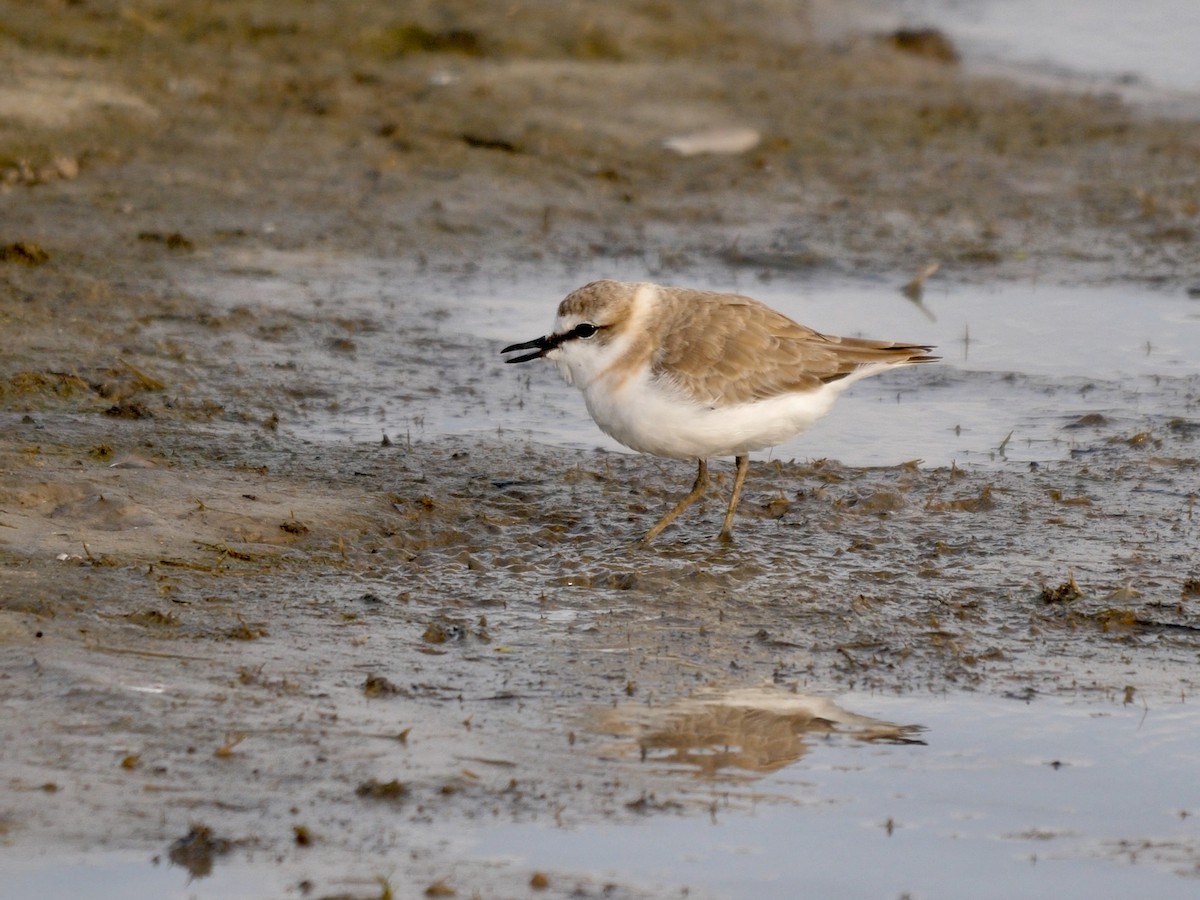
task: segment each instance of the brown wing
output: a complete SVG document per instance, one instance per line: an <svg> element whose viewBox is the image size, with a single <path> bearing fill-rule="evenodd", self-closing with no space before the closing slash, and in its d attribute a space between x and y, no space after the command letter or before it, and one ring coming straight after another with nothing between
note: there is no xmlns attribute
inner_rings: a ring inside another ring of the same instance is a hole
<svg viewBox="0 0 1200 900"><path fill-rule="evenodd" d="M797 323L753 299L737 295L676 288L662 288L664 305L671 313L661 347L652 360L652 369L657 376L669 378L702 403L720 405L760 400L790 392L812 390L848 375L863 365L875 363L901 364L933 361L926 346L824 335Z"/></svg>

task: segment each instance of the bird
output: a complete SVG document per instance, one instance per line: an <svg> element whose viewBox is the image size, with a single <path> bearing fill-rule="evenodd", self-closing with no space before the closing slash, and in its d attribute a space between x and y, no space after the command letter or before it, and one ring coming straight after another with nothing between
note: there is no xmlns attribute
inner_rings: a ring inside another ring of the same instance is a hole
<svg viewBox="0 0 1200 900"><path fill-rule="evenodd" d="M733 456L736 466L732 492L719 539L729 542L752 452L770 448L808 429L831 408L838 396L855 381L901 366L937 361L929 345L826 335L798 323L757 300L737 294L638 282L597 280L573 291L560 302L553 332L503 348L501 354L529 351L504 359L512 365L544 358L555 363L564 380L582 391L589 414L602 431L631 450L664 458L696 461L699 469L691 491L646 532L639 543L648 545L704 494L709 484L708 459Z"/></svg>

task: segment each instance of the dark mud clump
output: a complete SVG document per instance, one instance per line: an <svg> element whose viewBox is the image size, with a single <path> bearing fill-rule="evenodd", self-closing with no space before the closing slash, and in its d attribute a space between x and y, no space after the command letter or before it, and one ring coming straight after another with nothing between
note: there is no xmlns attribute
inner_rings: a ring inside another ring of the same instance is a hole
<svg viewBox="0 0 1200 900"><path fill-rule="evenodd" d="M199 879L211 874L217 858L229 854L236 843L226 838L218 837L209 826L202 824L194 824L187 834L172 843L168 851L168 857L172 864L185 868L191 877Z"/></svg>

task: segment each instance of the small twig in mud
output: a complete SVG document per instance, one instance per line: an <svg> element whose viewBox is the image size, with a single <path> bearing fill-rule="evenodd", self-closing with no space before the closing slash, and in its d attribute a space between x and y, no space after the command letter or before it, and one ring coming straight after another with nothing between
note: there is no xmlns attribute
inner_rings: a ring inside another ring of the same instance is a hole
<svg viewBox="0 0 1200 900"><path fill-rule="evenodd" d="M226 544L214 544L197 541L196 544L200 548L221 554L222 558L229 557L242 561L253 561L254 557L253 555L233 549Z"/></svg>
<svg viewBox="0 0 1200 900"><path fill-rule="evenodd" d="M209 564L177 559L161 558L157 561L157 565L188 569L216 575L219 571ZM220 574L227 576L234 575L241 577L249 577L267 574L278 570L270 566L266 565L254 569L220 570Z"/></svg>
<svg viewBox="0 0 1200 900"><path fill-rule="evenodd" d="M1006 448L1014 432L1010 430L997 449L998 454L1002 457L1004 457Z"/></svg>
<svg viewBox="0 0 1200 900"><path fill-rule="evenodd" d="M1148 716L1149 712L1149 706L1144 694L1140 697L1143 707L1143 716L1139 719L1138 730L1140 731Z"/></svg>
<svg viewBox="0 0 1200 900"><path fill-rule="evenodd" d="M857 668L862 668L862 664L857 660L843 647L839 647L835 650L848 661L852 668L859 669Z"/></svg>
<svg viewBox="0 0 1200 900"><path fill-rule="evenodd" d="M227 639L238 640L251 641L260 639L269 635L267 630L262 624L248 624L239 614L236 618L239 624L226 634Z"/></svg>
<svg viewBox="0 0 1200 900"><path fill-rule="evenodd" d="M197 563L185 560L176 560L159 558L158 565L183 568L211 573L213 569L211 565Z"/></svg>
<svg viewBox="0 0 1200 900"><path fill-rule="evenodd" d="M210 657L197 656L171 652L157 651L118 647L94 643L87 643L86 647L89 651L161 659L166 659L205 662L212 662Z"/></svg>
<svg viewBox="0 0 1200 900"><path fill-rule="evenodd" d="M201 571L205 571L215 574L220 572L226 559L231 557L243 561L253 561L253 556L233 549L226 544L212 544L196 541L196 545L202 549L208 550L219 554L217 560L209 566L187 564L174 562L169 564L181 565Z"/></svg>
<svg viewBox="0 0 1200 900"><path fill-rule="evenodd" d="M145 373L126 360L123 359L119 361L133 374L143 390L152 391L159 391L165 389L165 383Z"/></svg>
<svg viewBox="0 0 1200 900"><path fill-rule="evenodd" d="M214 752L214 756L220 758L228 758L232 756L234 748L246 739L249 735L238 733L227 733L225 743L219 747Z"/></svg>

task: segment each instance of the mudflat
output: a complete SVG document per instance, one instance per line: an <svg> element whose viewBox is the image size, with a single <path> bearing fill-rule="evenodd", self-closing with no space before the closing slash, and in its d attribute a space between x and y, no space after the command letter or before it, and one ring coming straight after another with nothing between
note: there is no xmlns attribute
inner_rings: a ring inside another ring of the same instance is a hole
<svg viewBox="0 0 1200 900"><path fill-rule="evenodd" d="M716 492L646 551L633 541L686 487L691 469L624 454L539 445L520 433L390 435L368 443L301 438L295 423L371 397L332 362L362 352L387 357L423 397L471 404L472 378L513 378L513 403L528 389L491 347L465 339L453 285L523 271L642 267L657 279L698 285L705 272L735 267L758 279L913 274L939 263L938 279L1149 285L1185 293L1200 268L1200 128L1187 118L1157 118L1114 97L972 78L943 41L869 32L816 2L295 3L0 3L0 676L4 697L0 853L137 850L205 875L215 859L249 859L328 895L377 896L376 874L409 892L564 895L605 886L472 860L447 837L466 822L605 822L707 807L688 787L654 769L613 767L648 747L647 711L757 684L779 692L940 691L1176 698L1194 693L1198 643L1197 373L1175 377L1178 411L1072 421L1078 452L1058 464L1026 468L850 467L833 460L755 462L732 546L714 541L724 502ZM285 296L334 268L368 277L380 260L405 277L378 283L387 322L329 300L295 310ZM640 896L638 887L611 883L605 896Z"/></svg>

